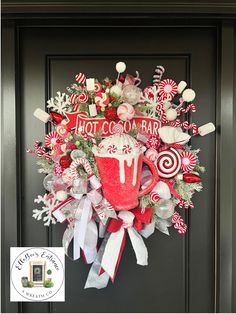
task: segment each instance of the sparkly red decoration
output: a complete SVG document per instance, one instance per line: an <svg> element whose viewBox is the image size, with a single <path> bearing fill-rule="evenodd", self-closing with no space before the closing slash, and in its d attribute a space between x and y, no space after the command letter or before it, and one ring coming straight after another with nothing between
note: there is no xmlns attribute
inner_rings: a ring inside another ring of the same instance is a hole
<svg viewBox="0 0 236 314"><path fill-rule="evenodd" d="M118 118L117 115L117 109L114 107L110 107L106 109L104 113L105 118L109 120L113 120L113 121L117 119Z"/></svg>
<svg viewBox="0 0 236 314"><path fill-rule="evenodd" d="M60 164L62 168L63 167L65 169L69 167L72 161L71 157L66 155L67 156L62 156L60 160Z"/></svg>
<svg viewBox="0 0 236 314"><path fill-rule="evenodd" d="M50 115L52 117L53 121L57 123L58 124L59 124L63 121L61 120L64 120L64 116L56 112L51 112Z"/></svg>
<svg viewBox="0 0 236 314"><path fill-rule="evenodd" d="M183 181L187 183L192 183L201 182L201 180L200 176L190 173L184 173L183 176Z"/></svg>
<svg viewBox="0 0 236 314"><path fill-rule="evenodd" d="M152 148L156 149L159 148L160 144L160 137L157 135L153 135L151 136L150 136L146 143L146 145L148 148Z"/></svg>

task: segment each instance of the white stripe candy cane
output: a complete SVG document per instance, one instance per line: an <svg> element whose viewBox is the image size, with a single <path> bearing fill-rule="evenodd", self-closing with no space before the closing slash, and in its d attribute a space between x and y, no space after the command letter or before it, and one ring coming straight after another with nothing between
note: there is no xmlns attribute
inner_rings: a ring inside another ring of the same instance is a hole
<svg viewBox="0 0 236 314"><path fill-rule="evenodd" d="M74 179L78 178L79 176L79 174L77 170L78 166L83 166L84 168L84 169L89 176L92 176L93 174L92 168L89 162L86 158L76 158L71 164L69 168L70 168L70 171Z"/></svg>

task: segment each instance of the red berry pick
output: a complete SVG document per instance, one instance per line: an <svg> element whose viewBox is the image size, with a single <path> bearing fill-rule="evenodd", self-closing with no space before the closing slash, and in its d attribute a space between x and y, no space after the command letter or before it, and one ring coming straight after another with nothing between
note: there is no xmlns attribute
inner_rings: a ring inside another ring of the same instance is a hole
<svg viewBox="0 0 236 314"><path fill-rule="evenodd" d="M117 109L114 107L111 107L107 108L104 112L104 116L106 119L114 121L115 120L118 118L117 115Z"/></svg>

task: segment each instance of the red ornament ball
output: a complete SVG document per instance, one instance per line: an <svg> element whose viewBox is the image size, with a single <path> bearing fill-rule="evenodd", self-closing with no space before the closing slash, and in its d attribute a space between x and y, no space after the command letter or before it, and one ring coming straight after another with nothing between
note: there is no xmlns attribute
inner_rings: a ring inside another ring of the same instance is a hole
<svg viewBox="0 0 236 314"><path fill-rule="evenodd" d="M71 144L73 145L70 145L70 149L73 150L77 148L75 144Z"/></svg>
<svg viewBox="0 0 236 314"><path fill-rule="evenodd" d="M106 109L104 113L104 116L106 119L114 121L115 120L118 118L117 113L117 109L114 107L110 107Z"/></svg>
<svg viewBox="0 0 236 314"><path fill-rule="evenodd" d="M72 161L71 157L66 155L67 156L62 156L59 163L60 163L61 167L63 167L65 169L69 167Z"/></svg>

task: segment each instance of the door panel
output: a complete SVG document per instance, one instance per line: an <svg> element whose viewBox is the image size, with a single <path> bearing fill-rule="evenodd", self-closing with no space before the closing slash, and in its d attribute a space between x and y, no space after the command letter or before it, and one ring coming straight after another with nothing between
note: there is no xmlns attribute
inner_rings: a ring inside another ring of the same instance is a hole
<svg viewBox="0 0 236 314"><path fill-rule="evenodd" d="M137 27L129 28L116 27L112 28L92 27L50 28L23 28L20 33L21 88L20 103L20 142L18 147L21 152L21 195L22 195L20 228L21 232L22 246L61 246L61 240L65 226L59 225L47 228L32 218L33 200L38 194L43 193L42 185L43 175L37 174L34 157L25 155L25 149L32 146L35 139L42 140L46 127L31 116L36 107L45 108L46 100L58 91L62 91L73 82L74 75L78 72L86 73L87 77L96 77L100 79L106 76L115 77L115 62L124 60L127 64L127 72L134 74L137 69L142 79L142 86L150 85L155 67L160 64L166 68L165 78L173 78L178 82L185 79L196 91L198 110L192 119L200 125L210 121L215 122L215 69L216 47L214 29L208 28ZM183 215L189 226L187 234L181 237L173 228L169 237L158 232L145 241L149 252L149 267L143 267L136 265L135 257L129 240L126 245L115 283L102 290L82 290L90 267L81 260L73 262L66 257L66 302L50 304L26 303L22 305L23 312L37 312L41 311L66 312L212 312L214 299L214 266L215 168L215 142L214 135L203 138L196 137L192 141L193 147L201 147L200 159L207 169L206 175L203 175L204 191L194 197L195 209L182 211Z"/></svg>

